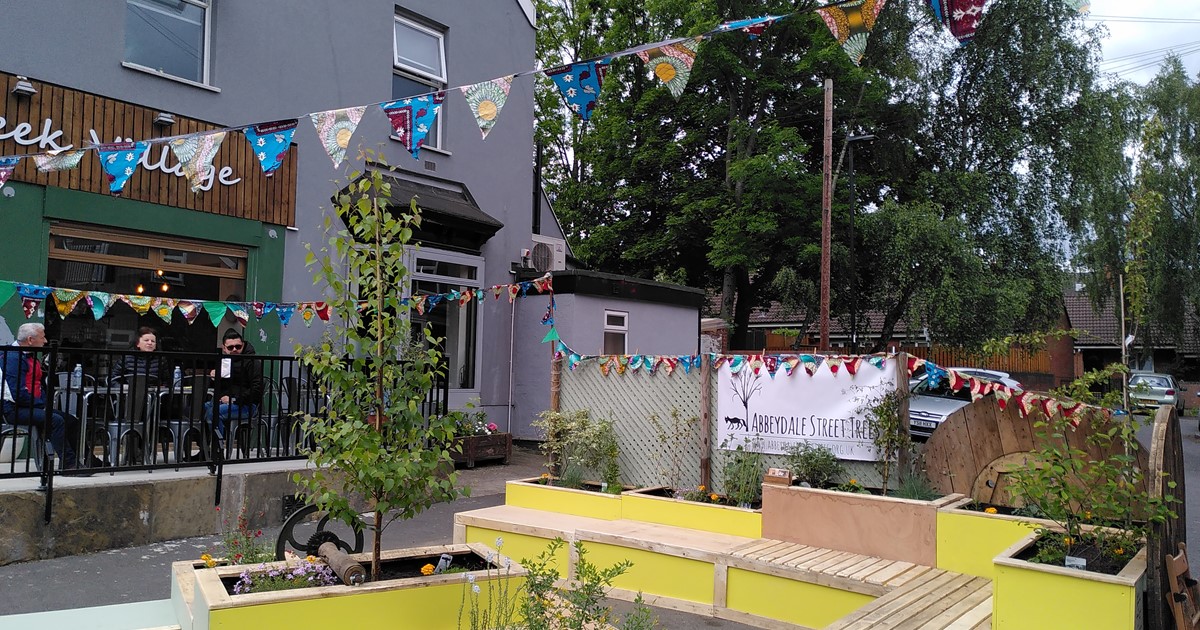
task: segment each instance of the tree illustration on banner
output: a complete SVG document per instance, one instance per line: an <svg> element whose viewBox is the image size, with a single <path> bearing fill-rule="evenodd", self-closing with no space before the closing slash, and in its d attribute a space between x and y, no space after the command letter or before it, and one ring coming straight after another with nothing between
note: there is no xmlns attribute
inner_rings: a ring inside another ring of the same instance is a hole
<svg viewBox="0 0 1200 630"><path fill-rule="evenodd" d="M749 433L749 403L752 397L761 390L760 375L746 365L738 373L730 372L734 399L742 404L744 411L744 415L740 422L736 422L736 418L725 418L729 430L739 427Z"/></svg>

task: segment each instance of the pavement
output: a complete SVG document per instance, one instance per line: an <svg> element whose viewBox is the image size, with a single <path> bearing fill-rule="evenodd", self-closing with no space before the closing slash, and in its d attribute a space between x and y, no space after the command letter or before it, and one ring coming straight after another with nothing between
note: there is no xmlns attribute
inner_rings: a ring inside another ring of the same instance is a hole
<svg viewBox="0 0 1200 630"><path fill-rule="evenodd" d="M73 556L0 566L0 616L166 599L170 597L170 566L175 561L197 559L201 554L219 548L220 536L205 536ZM383 548L396 548L451 543L454 513L503 504L505 480L534 477L545 471L543 456L533 447L517 444L508 465L480 463L475 469L459 469L458 484L470 488L471 496L436 505L409 521L397 521L384 530ZM661 629L720 628L731 630L747 629L753 626L655 607ZM87 485L104 483L115 476L99 475L91 478L69 480L71 484ZM629 611L630 604L610 599L608 603L620 616ZM281 528L264 529L263 540L273 545ZM157 471L153 475L197 473ZM116 475L145 475L144 471Z"/></svg>

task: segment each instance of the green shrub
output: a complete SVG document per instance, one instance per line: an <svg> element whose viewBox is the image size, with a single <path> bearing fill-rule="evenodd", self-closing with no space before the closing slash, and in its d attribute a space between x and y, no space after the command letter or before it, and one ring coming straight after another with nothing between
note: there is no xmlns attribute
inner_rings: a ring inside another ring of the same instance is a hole
<svg viewBox="0 0 1200 630"><path fill-rule="evenodd" d="M846 473L845 467L830 448L823 445L801 442L789 446L786 452L786 465L794 476L795 482L806 483L815 488L829 488L834 480L843 477Z"/></svg>
<svg viewBox="0 0 1200 630"><path fill-rule="evenodd" d="M765 459L761 453L750 451L751 442L747 440L731 451L724 465L723 472L725 495L732 501L741 506L745 507L761 499L761 485L766 468ZM722 448L728 449L727 443L723 443Z"/></svg>

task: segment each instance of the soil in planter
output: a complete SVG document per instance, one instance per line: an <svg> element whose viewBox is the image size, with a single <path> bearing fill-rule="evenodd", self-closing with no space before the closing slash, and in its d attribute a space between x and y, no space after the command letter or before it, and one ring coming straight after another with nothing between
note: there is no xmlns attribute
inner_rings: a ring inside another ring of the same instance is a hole
<svg viewBox="0 0 1200 630"><path fill-rule="evenodd" d="M1110 575L1117 575L1131 561L1132 553L1121 558L1117 558L1102 554L1099 548L1095 545L1083 543L1072 546L1070 556L1086 559L1086 571ZM1037 562L1033 559L1038 554L1043 542L1039 540L1016 556L1018 559L1030 562ZM1065 566L1065 562L1056 562L1054 563L1042 563L1048 566Z"/></svg>
<svg viewBox="0 0 1200 630"><path fill-rule="evenodd" d="M669 498L677 498L681 500L687 500L683 493L677 493L673 489L665 487L660 487L638 492L642 495ZM691 501L698 503L703 503L734 507L738 507L737 503L732 501L723 495L719 495L716 501L709 500L701 501ZM749 509L761 509L761 500L750 503Z"/></svg>
<svg viewBox="0 0 1200 630"><path fill-rule="evenodd" d="M421 568L427 565L437 565L440 559L441 554L386 560L382 562L380 580L387 580L403 579L422 576ZM452 572L479 571L490 567L497 568L494 564L490 565L485 559L471 552L456 552L451 554L454 558L450 565ZM239 582L240 576L231 576L220 579L228 593L234 596L234 586ZM372 574L371 568L372 562L362 562L368 577ZM258 572L258 565L245 565L246 569L250 570L252 574ZM334 576L338 584L343 583Z"/></svg>
<svg viewBox="0 0 1200 630"><path fill-rule="evenodd" d="M622 491L634 488L628 487L623 486L618 492L610 492L607 490L602 490L602 484L598 482L586 481L582 482L580 486L576 488L570 488L562 484L557 476L556 477L540 478L535 482L541 485L548 485L554 487L558 487L583 490L593 492L609 494L618 494Z"/></svg>
<svg viewBox="0 0 1200 630"><path fill-rule="evenodd" d="M958 509L981 512L986 512L990 508L995 509L994 513L1029 518L1044 518L1039 514L1028 508L1018 508L1009 506L976 502L973 502L962 505Z"/></svg>

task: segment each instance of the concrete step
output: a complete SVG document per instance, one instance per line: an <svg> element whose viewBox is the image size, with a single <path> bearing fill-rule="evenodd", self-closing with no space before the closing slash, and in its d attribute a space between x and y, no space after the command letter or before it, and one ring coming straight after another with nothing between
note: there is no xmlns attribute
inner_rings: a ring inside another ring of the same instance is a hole
<svg viewBox="0 0 1200 630"><path fill-rule="evenodd" d="M0 628L7 630L46 630L52 628L69 628L93 630L181 630L170 600L164 599L94 607L0 616Z"/></svg>

